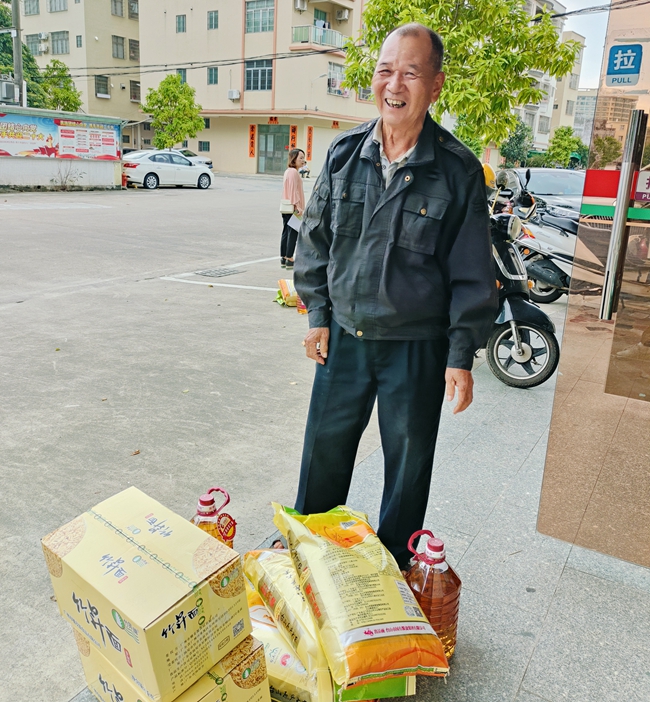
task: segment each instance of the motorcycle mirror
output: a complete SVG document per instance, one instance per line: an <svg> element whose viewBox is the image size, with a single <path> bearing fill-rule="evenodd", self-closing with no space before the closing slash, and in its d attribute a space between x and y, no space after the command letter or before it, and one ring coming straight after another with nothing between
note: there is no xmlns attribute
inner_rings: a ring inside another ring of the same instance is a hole
<svg viewBox="0 0 650 702"><path fill-rule="evenodd" d="M524 188L527 188L531 177L531 172L529 167L526 171L525 176L525 181Z"/></svg>
<svg viewBox="0 0 650 702"><path fill-rule="evenodd" d="M506 171L501 170L497 175L496 180L497 187L502 189L507 188L508 184L508 177Z"/></svg>
<svg viewBox="0 0 650 702"><path fill-rule="evenodd" d="M532 206L535 201L529 192L525 190L523 190L520 195L518 199L518 205L523 208L528 208L532 207Z"/></svg>

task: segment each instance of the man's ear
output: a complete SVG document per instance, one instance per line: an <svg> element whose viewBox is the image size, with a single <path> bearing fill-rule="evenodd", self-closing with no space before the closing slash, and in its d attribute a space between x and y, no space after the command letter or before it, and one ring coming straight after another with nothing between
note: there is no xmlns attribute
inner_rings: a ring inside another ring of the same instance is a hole
<svg viewBox="0 0 650 702"><path fill-rule="evenodd" d="M446 77L444 72L439 71L434 78L434 84L432 89L431 98L431 104L435 103L438 99L445 81Z"/></svg>

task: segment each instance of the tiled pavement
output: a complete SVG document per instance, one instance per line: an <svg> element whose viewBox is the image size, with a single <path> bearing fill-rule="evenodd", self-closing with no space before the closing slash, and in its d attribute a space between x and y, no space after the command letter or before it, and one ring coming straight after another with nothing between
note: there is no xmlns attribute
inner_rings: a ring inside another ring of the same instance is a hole
<svg viewBox="0 0 650 702"><path fill-rule="evenodd" d="M526 391L507 388L493 377L484 363L476 363L476 402L465 414L455 417L445 408L438 445L426 527L445 540L449 559L463 581L458 644L448 681L420 678L415 702L596 702L650 701L650 570L537 534L535 528L554 382ZM367 512L376 524L381 491L382 456L380 447L358 464L348 504ZM564 305L559 302L549 307L558 327L563 323ZM90 702L92 698L87 690L74 697L74 702Z"/></svg>

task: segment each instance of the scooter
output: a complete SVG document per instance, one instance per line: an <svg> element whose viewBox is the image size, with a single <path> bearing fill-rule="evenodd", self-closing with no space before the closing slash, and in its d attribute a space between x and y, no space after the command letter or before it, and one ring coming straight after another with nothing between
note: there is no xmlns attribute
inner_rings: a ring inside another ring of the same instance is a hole
<svg viewBox="0 0 650 702"><path fill-rule="evenodd" d="M559 362L559 345L555 336L555 325L541 309L530 302L528 276L523 260L515 243L521 232L522 223L518 216L509 214L491 215L491 231L493 255L497 268L497 284L499 295L499 311L493 330L486 344L486 359L491 372L506 385L521 388L530 388L540 385L551 377Z"/></svg>

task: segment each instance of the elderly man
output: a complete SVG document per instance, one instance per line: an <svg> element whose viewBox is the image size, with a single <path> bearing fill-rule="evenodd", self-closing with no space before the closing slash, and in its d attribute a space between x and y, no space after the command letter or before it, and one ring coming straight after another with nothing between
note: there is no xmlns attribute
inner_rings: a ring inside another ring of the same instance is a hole
<svg viewBox="0 0 650 702"><path fill-rule="evenodd" d="M334 140L305 212L299 238L295 274L296 289L307 308L310 329L303 342L308 356L317 362L304 445L296 509L304 514L326 511L346 501L359 442L377 398L379 424L385 462L384 485L378 534L404 570L409 563L408 537L423 527L443 397L458 397L454 413L465 411L472 401L472 366L474 354L486 339L496 314L497 299L489 233L489 220L481 164L466 147L431 119L427 109L438 99L444 82L442 41L436 33L416 23L394 29L383 44L371 85L381 118L340 135Z"/></svg>

